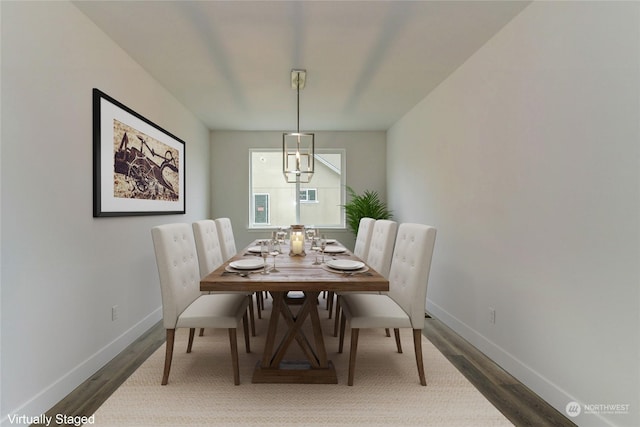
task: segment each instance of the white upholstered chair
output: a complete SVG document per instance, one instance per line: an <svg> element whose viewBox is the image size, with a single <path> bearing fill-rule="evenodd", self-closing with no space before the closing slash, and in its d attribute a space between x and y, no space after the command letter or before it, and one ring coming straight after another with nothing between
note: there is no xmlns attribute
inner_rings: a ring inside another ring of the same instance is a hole
<svg viewBox="0 0 640 427"><path fill-rule="evenodd" d="M220 242L221 253L223 257L223 262L228 260L237 254L237 252L233 230L231 222L229 218L216 218L215 221Z"/></svg>
<svg viewBox="0 0 640 427"><path fill-rule="evenodd" d="M351 337L348 380L348 385L353 385L359 330L363 328L411 328L413 332L415 355L421 385L426 385L422 354L421 336L424 322L427 286L436 233L436 229L427 225L403 223L399 227L389 275L390 289L388 293L380 294L346 294L341 297L343 314L341 321L339 351L342 353L346 323L350 323ZM396 341L398 353L402 352L399 341Z"/></svg>
<svg viewBox="0 0 640 427"><path fill-rule="evenodd" d="M373 225L371 235L366 261L369 266L388 279L389 273L396 237L398 225L397 222L390 220L376 220ZM334 336L338 336L338 331L340 312L341 296L342 292L337 293L334 329ZM386 329L387 336L391 336L388 329ZM396 340L400 337L396 335Z"/></svg>
<svg viewBox="0 0 640 427"><path fill-rule="evenodd" d="M369 247L374 225L376 220L372 218L365 217L360 220L353 253L361 259L366 260L368 255Z"/></svg>
<svg viewBox="0 0 640 427"><path fill-rule="evenodd" d="M365 261L367 256L374 225L376 221L374 218L364 217L360 220L356 238L353 254ZM326 306L330 319L332 314L334 297L335 294L332 290L326 293L327 301Z"/></svg>
<svg viewBox="0 0 640 427"><path fill-rule="evenodd" d="M235 239L231 222L229 218L223 218L218 218L214 220L216 226L220 244L221 253L225 262L237 254ZM264 307L263 295L259 292L256 295L256 303L258 318L261 319L261 311Z"/></svg>
<svg viewBox="0 0 640 427"><path fill-rule="evenodd" d="M213 220L201 220L193 223L192 225L198 257L200 276L202 278L222 265L224 261L222 254L216 225ZM255 321L254 317L253 304L248 306L251 330L252 336L255 336ZM241 292L250 297L253 293ZM200 335L203 335L203 329L200 329ZM215 293L231 293L229 292L212 292Z"/></svg>
<svg viewBox="0 0 640 427"><path fill-rule="evenodd" d="M230 344L234 383L239 385L239 374L237 340L237 329L241 321L243 325L246 351L250 352L249 334L247 320L247 308L251 298L243 294L203 294L200 290L200 275L197 255L192 227L188 224L177 223L157 226L151 230L160 282L163 313L163 323L166 330L166 351L162 385L167 385L172 359L176 328L190 328L187 353L191 352L195 328L223 328L228 329Z"/></svg>

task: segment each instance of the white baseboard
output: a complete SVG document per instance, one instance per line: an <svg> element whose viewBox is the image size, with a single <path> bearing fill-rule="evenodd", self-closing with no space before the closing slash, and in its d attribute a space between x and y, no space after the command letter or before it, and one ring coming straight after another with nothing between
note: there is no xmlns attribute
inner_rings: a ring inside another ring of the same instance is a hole
<svg viewBox="0 0 640 427"><path fill-rule="evenodd" d="M81 363L20 406L6 413L0 421L0 426L30 425L10 420L9 415L33 417L41 416L88 378L110 361L129 345L159 321L162 317L162 308L159 307L136 324Z"/></svg>
<svg viewBox="0 0 640 427"><path fill-rule="evenodd" d="M437 318L487 356L502 368L564 415L568 402L581 402L578 398L569 394L556 384L539 373L496 344L431 300L427 299L427 311L433 316ZM588 417L579 417L579 426L584 427L598 427L607 426L616 427L611 421L597 414L593 414ZM571 420L578 424L577 418Z"/></svg>

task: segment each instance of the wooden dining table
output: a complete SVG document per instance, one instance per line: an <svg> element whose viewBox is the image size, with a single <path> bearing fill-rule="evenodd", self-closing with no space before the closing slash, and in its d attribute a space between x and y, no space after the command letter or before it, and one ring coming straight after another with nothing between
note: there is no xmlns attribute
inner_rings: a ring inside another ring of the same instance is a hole
<svg viewBox="0 0 640 427"><path fill-rule="evenodd" d="M274 298L262 358L257 362L252 379L252 383L293 383L334 384L338 382L334 365L328 358L319 317L318 298L322 291L389 291L389 282L383 276L368 266L355 270L344 271L333 269L326 264L318 264L322 257L306 245L306 256L289 256L289 245L282 245L282 253L276 257L276 271L270 270L266 275L260 269L243 271L230 267L234 261L251 260L260 255L256 250L257 241L251 244L211 273L201 279L200 286L201 291L227 291L268 292ZM331 247L344 249L343 253L326 253L324 261L341 260L363 261L336 241ZM293 342L297 343L304 356L304 360L286 360L287 351ZM287 297L293 291L302 292L303 298L298 310L292 309ZM307 320L311 323L311 338L302 326ZM274 257L268 256L267 265L272 269ZM282 340L276 344L276 338L280 335ZM278 331L282 317L282 330Z"/></svg>

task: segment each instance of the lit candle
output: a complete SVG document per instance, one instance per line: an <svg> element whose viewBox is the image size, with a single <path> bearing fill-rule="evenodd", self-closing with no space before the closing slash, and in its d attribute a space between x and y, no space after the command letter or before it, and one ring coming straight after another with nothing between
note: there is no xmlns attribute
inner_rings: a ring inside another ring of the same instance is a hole
<svg viewBox="0 0 640 427"><path fill-rule="evenodd" d="M305 256L304 249L304 226L292 226L292 229L290 239L290 244L291 246L290 251L290 255L299 256Z"/></svg>

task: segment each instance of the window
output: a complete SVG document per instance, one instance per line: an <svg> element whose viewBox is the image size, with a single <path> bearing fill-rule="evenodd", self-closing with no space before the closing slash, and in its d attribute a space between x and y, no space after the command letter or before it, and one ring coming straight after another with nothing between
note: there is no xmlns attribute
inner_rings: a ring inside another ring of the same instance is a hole
<svg viewBox="0 0 640 427"><path fill-rule="evenodd" d="M303 203L314 203L318 202L317 197L317 189L301 189L300 192L300 202Z"/></svg>
<svg viewBox="0 0 640 427"><path fill-rule="evenodd" d="M250 154L250 216L249 220L250 228L281 227L299 223L319 227L330 227L341 228L345 226L343 206L345 202L345 149L329 149L317 150L315 154L315 171L310 183L305 184L287 183L282 172L282 151L278 149L251 149Z"/></svg>

